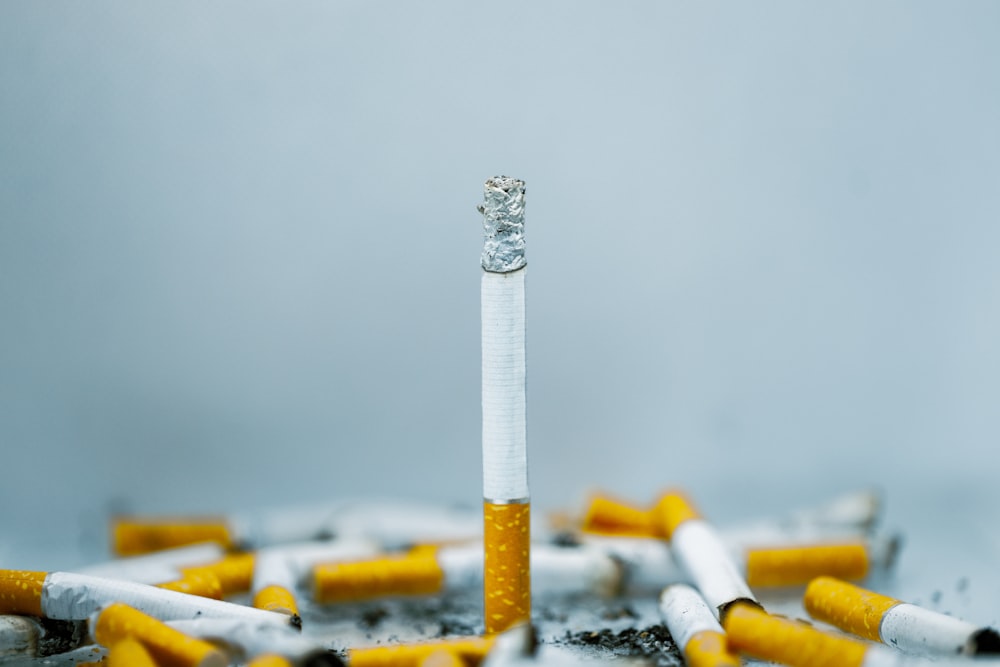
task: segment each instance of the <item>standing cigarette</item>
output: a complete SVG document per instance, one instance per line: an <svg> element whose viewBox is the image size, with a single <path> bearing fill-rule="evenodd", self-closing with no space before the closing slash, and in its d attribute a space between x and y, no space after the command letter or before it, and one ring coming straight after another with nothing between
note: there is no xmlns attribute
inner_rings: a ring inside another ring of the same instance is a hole
<svg viewBox="0 0 1000 667"><path fill-rule="evenodd" d="M484 219L484 245L481 260L484 271L481 284L482 344L482 380L484 515L484 612L486 634L495 634L522 622L530 622L530 511L527 469L525 399L525 262L524 219L525 185L521 180L501 176L486 180L484 203L480 208Z"/></svg>
<svg viewBox="0 0 1000 667"><path fill-rule="evenodd" d="M705 521L685 496L676 492L668 492L661 497L658 507L663 533L670 542L671 553L702 594L721 621L724 617L729 607L738 602L748 602L759 606L746 581L713 527Z"/></svg>
<svg viewBox="0 0 1000 667"><path fill-rule="evenodd" d="M684 584L675 584L664 589L660 597L659 609L661 617L674 640L683 653L686 664L690 667L740 667L741 661L727 649L726 637L721 626L704 600L693 588Z"/></svg>
<svg viewBox="0 0 1000 667"><path fill-rule="evenodd" d="M805 608L812 617L851 633L875 641L879 641L909 653L929 655L975 655L1000 654L1000 636L995 629L981 627L965 621L869 591L830 577L819 577L811 582L807 588L803 600Z"/></svg>

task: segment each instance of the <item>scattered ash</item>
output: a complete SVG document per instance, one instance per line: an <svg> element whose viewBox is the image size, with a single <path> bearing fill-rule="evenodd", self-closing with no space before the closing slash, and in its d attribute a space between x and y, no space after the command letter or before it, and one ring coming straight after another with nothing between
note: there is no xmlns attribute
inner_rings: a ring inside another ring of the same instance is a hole
<svg viewBox="0 0 1000 667"><path fill-rule="evenodd" d="M683 665L681 654L665 627L661 625L652 625L643 629L627 628L616 633L609 629L571 633L567 631L564 636L552 643L559 645L574 647L587 647L594 651L596 655L608 657L629 657L646 659L658 667L678 667Z"/></svg>
<svg viewBox="0 0 1000 667"><path fill-rule="evenodd" d="M374 629L391 613L385 608L380 606L365 610L360 616L360 624L364 627L370 629Z"/></svg>

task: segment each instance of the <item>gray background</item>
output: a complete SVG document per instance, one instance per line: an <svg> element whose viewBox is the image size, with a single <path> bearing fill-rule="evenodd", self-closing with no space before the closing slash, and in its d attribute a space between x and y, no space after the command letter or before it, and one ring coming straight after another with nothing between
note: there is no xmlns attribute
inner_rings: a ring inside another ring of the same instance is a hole
<svg viewBox="0 0 1000 667"><path fill-rule="evenodd" d="M940 587L999 556L995 444L1000 433L1000 266L1000 4L991 2L521 3L240 2L9 2L0 7L0 559L41 570L74 560L73 545L103 539L103 515L113 507L145 512L233 511L351 496L387 495L476 504L480 496L479 297L482 181L500 172L528 181L529 446L532 494L539 508L577 506L597 486L643 502L670 483L686 485L711 516L732 519L818 501L836 492L876 484L911 541L911 553L939 549L931 564ZM1000 597L1000 576L975 583L984 597Z"/></svg>

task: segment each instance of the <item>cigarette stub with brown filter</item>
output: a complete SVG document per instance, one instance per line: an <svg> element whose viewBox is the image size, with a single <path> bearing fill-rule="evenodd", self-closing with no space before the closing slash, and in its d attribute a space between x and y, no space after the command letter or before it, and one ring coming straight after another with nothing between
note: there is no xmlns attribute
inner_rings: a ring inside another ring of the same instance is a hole
<svg viewBox="0 0 1000 667"><path fill-rule="evenodd" d="M884 643L909 653L935 656L1000 654L1000 635L993 628L986 628L858 587L831 577L820 577L809 583L802 602L810 616L861 637Z"/></svg>
<svg viewBox="0 0 1000 667"><path fill-rule="evenodd" d="M484 620L487 634L501 632L516 624L530 621L531 603L530 580L530 506L528 486L526 432L525 300L524 181L500 175L486 181L483 206L484 244L481 260L483 271L481 286L482 344L482 434L484 501Z"/></svg>
<svg viewBox="0 0 1000 667"><path fill-rule="evenodd" d="M114 603L95 613L91 621L92 633L96 642L112 649L122 641L131 638L139 641L161 667L225 667L229 662L225 654L210 643L187 636L152 617L122 603Z"/></svg>
<svg viewBox="0 0 1000 667"><path fill-rule="evenodd" d="M663 495L658 504L658 511L664 535L669 540L671 552L680 567L686 572L720 620L724 618L728 608L738 602L747 602L758 604L746 581L713 527L705 521L687 498L679 492L673 491Z"/></svg>
<svg viewBox="0 0 1000 667"><path fill-rule="evenodd" d="M482 544L467 544L415 550L409 553L359 561L316 565L314 572L315 600L322 603L349 602L387 596L428 595L474 590L484 585L483 569L484 553ZM536 544L531 547L530 556L534 593L561 595L587 593L607 597L620 593L623 581L622 568L615 558L602 550L590 547L563 547L547 544Z"/></svg>
<svg viewBox="0 0 1000 667"><path fill-rule="evenodd" d="M84 620L103 607L114 602L122 602L161 620L168 620L207 617L242 617L264 623L291 624L293 620L287 616L227 602L189 595L148 585L65 572L42 572L11 570L0 570L0 614L23 614L59 620Z"/></svg>
<svg viewBox="0 0 1000 667"><path fill-rule="evenodd" d="M692 587L682 584L667 586L661 593L659 606L661 617L675 642L682 652L688 667L738 667L742 664L737 656L729 651L723 629L702 597Z"/></svg>

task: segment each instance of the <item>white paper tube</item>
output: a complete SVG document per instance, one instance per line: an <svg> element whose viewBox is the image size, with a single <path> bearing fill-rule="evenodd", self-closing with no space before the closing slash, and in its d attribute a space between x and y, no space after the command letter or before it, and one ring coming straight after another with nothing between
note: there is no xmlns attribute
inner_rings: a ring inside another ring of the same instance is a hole
<svg viewBox="0 0 1000 667"><path fill-rule="evenodd" d="M484 497L488 502L498 503L528 499L527 454L526 450L525 341L525 268L511 273L484 272L482 278L482 357L483 463Z"/></svg>
<svg viewBox="0 0 1000 667"><path fill-rule="evenodd" d="M977 652L974 637L983 629L971 623L908 603L900 603L890 609L883 615L879 630L883 642L906 652L923 655L954 655L961 654L972 655Z"/></svg>

